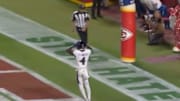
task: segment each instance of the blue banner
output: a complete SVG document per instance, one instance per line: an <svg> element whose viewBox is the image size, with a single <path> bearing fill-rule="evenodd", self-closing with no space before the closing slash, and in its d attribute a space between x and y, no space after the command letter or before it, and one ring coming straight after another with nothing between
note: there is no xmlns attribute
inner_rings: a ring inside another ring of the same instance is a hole
<svg viewBox="0 0 180 101"><path fill-rule="evenodd" d="M119 2L120 6L124 6L128 5L136 3L135 2L135 0L119 0Z"/></svg>

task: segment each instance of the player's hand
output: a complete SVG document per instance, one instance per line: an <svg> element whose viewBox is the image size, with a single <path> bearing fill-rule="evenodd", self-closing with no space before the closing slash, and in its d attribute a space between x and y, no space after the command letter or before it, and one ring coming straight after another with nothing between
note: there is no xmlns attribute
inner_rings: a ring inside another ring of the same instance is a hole
<svg viewBox="0 0 180 101"><path fill-rule="evenodd" d="M73 27L72 32L74 32L74 28Z"/></svg>

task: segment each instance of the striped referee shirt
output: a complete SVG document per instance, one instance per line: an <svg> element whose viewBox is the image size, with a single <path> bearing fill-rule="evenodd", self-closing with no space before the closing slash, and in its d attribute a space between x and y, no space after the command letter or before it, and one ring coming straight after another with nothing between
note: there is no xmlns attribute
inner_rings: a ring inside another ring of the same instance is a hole
<svg viewBox="0 0 180 101"><path fill-rule="evenodd" d="M81 28L85 27L85 26L88 20L89 21L90 20L90 16L89 16L88 12L84 11L74 11L72 17L72 21L74 22L76 27L80 27Z"/></svg>

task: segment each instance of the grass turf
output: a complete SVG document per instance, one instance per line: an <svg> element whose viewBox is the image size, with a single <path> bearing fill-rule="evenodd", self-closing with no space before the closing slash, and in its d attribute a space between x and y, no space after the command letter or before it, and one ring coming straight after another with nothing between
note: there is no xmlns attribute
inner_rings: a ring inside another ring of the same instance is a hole
<svg viewBox="0 0 180 101"><path fill-rule="evenodd" d="M5 36L1 35L0 36L0 41L1 39L0 48L0 53L10 59L38 73L45 77L51 81L59 85L67 90L79 95L79 90L76 83L76 77L75 70L68 65L61 62L55 59L45 55L42 53L31 48L21 44ZM97 81L92 78L91 77L90 81L92 88L92 93L93 95L92 100L95 101L111 101L109 100L117 101L118 99L122 99L128 101L133 101L133 100L126 96ZM112 93L105 96L104 97L104 92L109 92Z"/></svg>
<svg viewBox="0 0 180 101"><path fill-rule="evenodd" d="M66 0L7 0L1 0L0 3L2 6L38 22L51 28L75 38L78 38L76 33L72 32L71 20L70 22L72 12L77 9L77 6ZM69 85L75 81L74 75L75 75L74 71L67 65L46 56L42 54L24 46L17 43L11 43L11 40L2 36L0 36L4 40L0 48L1 48L0 53L7 56L21 64L26 65L32 69L45 76L49 79L56 83L61 85L67 89L76 93L79 92L76 85ZM180 87L180 80L177 78L180 77L180 72L179 67L180 63L179 60L175 61L170 61L159 63L149 63L143 60L148 57L164 56L173 54L170 47L165 45L151 46L146 46L147 38L145 34L137 31L137 62L134 64L139 66L143 69L152 73ZM99 19L97 20L91 20L89 28L89 42L94 46L100 48L100 49L109 53L116 57L119 57L119 52L120 28L118 24L107 20L108 19ZM133 100L111 89L92 79L92 84L93 88L92 88L95 94L93 95L94 101L111 101L107 99L114 98L113 101L117 101L117 99L124 99L124 101L130 101ZM35 52L35 56L27 56L26 54L19 55L14 51L10 48L18 50L25 49L24 52ZM101 93L105 92L104 89L105 89L114 93L113 96L109 94L107 98L103 98ZM73 75L68 75L64 74L63 75L64 71L70 72ZM48 64L42 64L41 62L46 63ZM63 68L59 68L60 65ZM39 57L34 59L34 57Z"/></svg>
<svg viewBox="0 0 180 101"><path fill-rule="evenodd" d="M6 37L7 36L0 35L0 40L2 41L0 44L0 49L1 47L0 53L16 62L21 64L25 66L42 75L48 79L63 87L67 90L75 93L79 95L79 90L76 83L75 73L74 69L73 69L66 64L63 63L57 60L43 54L42 53L25 46L12 40L11 39ZM66 13L62 15L59 11L65 7L69 6L67 5L76 6L61 0L63 1L51 0L38 0L40 1L32 0L26 0L28 1L20 0L10 2L4 1L2 0L1 3L4 7L12 10L22 15L32 19L54 29L58 29L60 31L65 33L68 30L70 34L69 35L76 38L76 33L70 33L72 29L68 27L71 25L70 18L71 14L66 12ZM121 93L91 78L90 80L92 88L93 101L109 101L111 100L116 101L120 99L127 101L132 101L134 100ZM104 92L109 92L112 93L105 96L104 97ZM62 17L64 16L69 16L68 20L67 17ZM41 3L43 3L43 4L40 8ZM28 6L23 6L23 5L27 5ZM72 7L71 10L69 11L72 11ZM59 20L59 22L56 21ZM62 3L64 2L65 4ZM71 75L66 75L69 74Z"/></svg>

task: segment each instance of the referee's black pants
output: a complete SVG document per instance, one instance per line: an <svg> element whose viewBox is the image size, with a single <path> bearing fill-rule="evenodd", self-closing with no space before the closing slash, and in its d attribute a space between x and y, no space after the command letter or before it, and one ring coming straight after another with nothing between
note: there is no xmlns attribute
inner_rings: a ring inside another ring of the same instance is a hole
<svg viewBox="0 0 180 101"><path fill-rule="evenodd" d="M79 35L81 41L87 43L88 43L88 39L87 36L88 38L87 31L88 30L82 31L82 28L78 27L76 27L76 29Z"/></svg>

